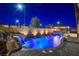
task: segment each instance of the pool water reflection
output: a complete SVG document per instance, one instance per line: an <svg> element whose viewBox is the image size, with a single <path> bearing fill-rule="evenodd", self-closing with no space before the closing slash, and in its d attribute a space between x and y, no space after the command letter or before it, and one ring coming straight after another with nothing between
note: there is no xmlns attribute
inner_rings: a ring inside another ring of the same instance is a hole
<svg viewBox="0 0 79 59"><path fill-rule="evenodd" d="M17 38L21 45L25 47L33 49L40 50L51 48L54 48L60 45L61 44L62 36L59 32L56 32L51 35L38 37L30 38L24 38L19 36L18 38Z"/></svg>

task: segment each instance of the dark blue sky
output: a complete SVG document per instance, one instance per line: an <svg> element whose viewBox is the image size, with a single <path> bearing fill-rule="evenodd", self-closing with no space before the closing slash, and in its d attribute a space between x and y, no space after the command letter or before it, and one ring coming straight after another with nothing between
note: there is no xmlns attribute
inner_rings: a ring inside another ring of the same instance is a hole
<svg viewBox="0 0 79 59"><path fill-rule="evenodd" d="M25 11L26 10L25 12L26 16L26 25L29 25L30 23L31 18L37 16L39 18L40 24L41 22L43 26L48 25L46 24L51 24L56 25L56 22L59 21L60 21L61 24L59 25L67 25L71 27L76 27L76 22L75 15L74 4L52 4L54 3L50 4L44 4L38 3L40 4L22 4L26 7ZM15 24L15 20L18 19L19 19L21 24L23 24L23 18L24 20L23 16L24 17L23 11L20 11L16 9L16 4L11 3L13 4L8 3L10 4L0 4L0 24Z"/></svg>

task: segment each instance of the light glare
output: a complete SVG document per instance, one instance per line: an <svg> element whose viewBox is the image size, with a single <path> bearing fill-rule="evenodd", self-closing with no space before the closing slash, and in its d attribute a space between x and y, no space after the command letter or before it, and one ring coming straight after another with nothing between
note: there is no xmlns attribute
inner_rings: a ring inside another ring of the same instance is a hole
<svg viewBox="0 0 79 59"><path fill-rule="evenodd" d="M23 10L23 5L21 4L17 4L17 9L19 10Z"/></svg>
<svg viewBox="0 0 79 59"><path fill-rule="evenodd" d="M60 24L60 21L57 21L57 24Z"/></svg>
<svg viewBox="0 0 79 59"><path fill-rule="evenodd" d="M19 20L17 18L16 23L19 23Z"/></svg>

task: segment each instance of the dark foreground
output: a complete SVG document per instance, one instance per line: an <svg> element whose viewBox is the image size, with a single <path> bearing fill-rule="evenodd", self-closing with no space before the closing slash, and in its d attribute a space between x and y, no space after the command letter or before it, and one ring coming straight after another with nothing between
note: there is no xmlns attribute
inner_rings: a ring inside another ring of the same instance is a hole
<svg viewBox="0 0 79 59"><path fill-rule="evenodd" d="M79 41L78 43L79 40L75 38L68 38L68 41L64 41L62 45L59 47L52 49L45 50L41 51L32 50L32 49L23 48L19 51L11 54L11 56L79 56Z"/></svg>

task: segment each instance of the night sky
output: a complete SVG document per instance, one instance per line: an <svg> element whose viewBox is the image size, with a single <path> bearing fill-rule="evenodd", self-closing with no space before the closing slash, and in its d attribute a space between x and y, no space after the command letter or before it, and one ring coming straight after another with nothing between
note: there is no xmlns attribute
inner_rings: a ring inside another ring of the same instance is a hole
<svg viewBox="0 0 79 59"><path fill-rule="evenodd" d="M26 8L25 7L26 12L25 10L26 19L25 17L26 21L25 20L26 25L29 25L32 18L33 17L38 17L40 22L42 25L42 26L46 26L48 24L57 25L57 23L55 22L60 21L60 25L65 25L69 26L73 28L76 28L76 22L75 15L74 4L52 4L54 3L50 4L41 4L43 3L35 4L31 4L27 3L29 4L23 4ZM0 24L10 24L8 25L12 24L16 24L15 22L16 18L17 20L18 18L21 25L23 24L24 15L24 11L17 10L15 2L13 5L13 3L9 3L5 4L1 3L3 4L0 4Z"/></svg>

